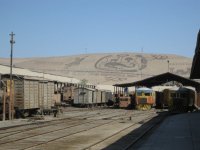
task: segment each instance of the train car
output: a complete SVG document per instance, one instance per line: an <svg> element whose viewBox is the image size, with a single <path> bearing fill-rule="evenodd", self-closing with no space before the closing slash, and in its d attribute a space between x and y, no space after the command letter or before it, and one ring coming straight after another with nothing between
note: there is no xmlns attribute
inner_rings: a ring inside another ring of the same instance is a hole
<svg viewBox="0 0 200 150"><path fill-rule="evenodd" d="M160 98L163 100L161 102L162 108L167 108L173 104L171 104L172 102L173 97L176 97L176 94L179 88L180 87L174 86L173 87L166 89L165 88L162 92L163 94L163 98Z"/></svg>
<svg viewBox="0 0 200 150"><path fill-rule="evenodd" d="M106 100L105 102L108 103L109 101L113 101L113 95L111 91L107 90L105 94Z"/></svg>
<svg viewBox="0 0 200 150"><path fill-rule="evenodd" d="M96 103L99 107L102 103L102 91L100 90L96 90Z"/></svg>
<svg viewBox="0 0 200 150"><path fill-rule="evenodd" d="M30 77L24 77L26 76L20 77L15 77L14 75L12 82L12 92L14 103L14 107L16 114L19 114L23 116L27 116L36 113L39 108L38 94L39 90L39 84L38 80ZM10 95L10 81L8 77L6 75L4 79L3 77L3 80L6 85L6 94L8 98Z"/></svg>
<svg viewBox="0 0 200 150"><path fill-rule="evenodd" d="M49 111L47 112L51 112L51 107L54 106L54 82L50 81L44 81L43 82L41 78L26 76L17 76L13 75L12 86L12 92L14 104L15 114L16 112L16 117L26 117L30 115L38 113L38 110L41 109L42 111L47 110ZM10 82L9 75L4 75L3 74L2 79L6 85L6 94L8 99L9 99L10 93Z"/></svg>
<svg viewBox="0 0 200 150"><path fill-rule="evenodd" d="M119 107L122 108L126 108L130 107L131 103L131 97L127 96L123 96L119 98Z"/></svg>
<svg viewBox="0 0 200 150"><path fill-rule="evenodd" d="M108 103L109 100L112 100L112 92L108 90L104 90L100 89L102 90L99 89L97 90L96 91L96 104L99 105L103 105L103 106L107 103Z"/></svg>
<svg viewBox="0 0 200 150"><path fill-rule="evenodd" d="M82 87L78 87L74 89L74 103L72 103L76 106L93 106L96 102L96 90L91 88Z"/></svg>
<svg viewBox="0 0 200 150"><path fill-rule="evenodd" d="M55 105L54 96L54 82L48 81L40 81L39 84L39 89L38 87L39 92L39 96L38 94L39 100L39 108L43 110L43 111L50 112L52 107Z"/></svg>
<svg viewBox="0 0 200 150"><path fill-rule="evenodd" d="M136 103L136 108L140 110L147 110L151 108L151 107L155 105L155 93L152 89L143 87L141 88L136 89L135 97Z"/></svg>
<svg viewBox="0 0 200 150"><path fill-rule="evenodd" d="M74 98L74 89L78 86L76 86L73 84L65 84L63 88L63 94L62 92L63 96L62 102L63 101L68 104L71 105L73 104Z"/></svg>
<svg viewBox="0 0 200 150"><path fill-rule="evenodd" d="M165 97L166 95L165 99L167 99L168 103L168 107L169 111L174 112L182 112L193 111L194 107L195 109L195 104L197 97L196 91L192 89L184 87L181 87L176 90L173 90L169 89L167 93L169 93L164 95ZM166 92L165 90L164 92Z"/></svg>

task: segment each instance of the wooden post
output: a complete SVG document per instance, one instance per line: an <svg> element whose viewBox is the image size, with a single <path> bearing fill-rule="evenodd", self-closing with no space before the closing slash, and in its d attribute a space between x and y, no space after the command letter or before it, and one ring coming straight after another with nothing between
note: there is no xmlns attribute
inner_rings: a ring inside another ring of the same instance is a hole
<svg viewBox="0 0 200 150"><path fill-rule="evenodd" d="M6 117L6 88L4 86L3 95L3 121L5 121Z"/></svg>

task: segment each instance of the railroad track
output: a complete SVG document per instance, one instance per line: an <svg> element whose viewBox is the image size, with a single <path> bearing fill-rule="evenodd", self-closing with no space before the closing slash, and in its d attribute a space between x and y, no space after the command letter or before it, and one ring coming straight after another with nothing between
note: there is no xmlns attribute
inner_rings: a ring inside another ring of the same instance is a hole
<svg viewBox="0 0 200 150"><path fill-rule="evenodd" d="M87 117L82 118L82 119L78 124L77 120L73 125L73 122L71 122L72 124L66 127L56 128L58 129L51 130L44 132L41 133L37 131L39 133L30 132L28 131L35 131L39 128L37 127L35 127L31 129L21 130L16 133L13 133L4 137L0 138L1 139L0 144L3 149L5 149L4 145L12 144L23 143L23 141L28 141L26 140L35 141L30 139L36 139L36 138L49 135L51 137L52 135L56 135L57 136L48 140L37 143L32 142L31 141L30 146L26 146L19 149L33 149L40 146L48 144L52 142L57 141L63 138L69 137L89 130L110 124L112 124L115 122L120 121L118 120L113 120L111 119L116 117L119 119L120 117L123 118L125 117L123 116L128 114L121 114L115 115L115 114L110 116L105 119L92 120L88 118L94 117L94 116L89 115L87 119ZM130 114L132 117L140 115L140 116L144 116L148 114L153 115L148 112L147 113L143 112L136 112L138 113ZM15 135L15 137L19 136L17 139L13 138L13 140L11 137L14 135ZM49 127L55 125L55 123L50 125L49 126ZM48 127L48 125L44 125L46 126L42 128ZM76 132L76 128L79 127L80 129L79 128ZM20 133L23 136L21 137L20 138ZM128 127L127 128L127 129L131 127L132 125ZM63 122L64 125L67 122ZM122 132L124 130L122 130L118 132ZM106 139L110 138L111 137L107 137ZM106 114L102 114L100 115L104 115ZM43 127L39 127L40 129ZM23 135L23 133L27 133ZM154 113L155 115L155 112L151 112ZM24 136L27 135L28 133L28 136ZM141 122L141 121L142 120L138 121ZM72 130L71 131L71 132L68 131ZM107 113L109 112L104 112ZM56 124L58 123L57 121ZM139 122L135 123L136 124ZM60 136L59 134L60 132Z"/></svg>
<svg viewBox="0 0 200 150"><path fill-rule="evenodd" d="M93 121L89 120L91 121L82 121L81 123L77 123L81 121L82 120L76 120L73 118L65 118L58 120L54 120L50 122L45 122L45 124L39 124L35 126L32 126L32 127L28 125L26 127L28 128L24 128L24 125L23 128L24 129L8 131L0 132L0 139L2 139L9 136L15 135L20 133L29 131L39 128L43 128L48 127L59 124L60 125L68 123L70 125L66 128L74 127L72 126L77 126L81 124L91 123ZM105 116L106 114L106 117L102 118L103 120L107 120L116 118L119 119L119 117L125 119L123 116L127 115L126 114L122 114L112 115L108 117L107 116L108 115L107 112L103 114L98 114L98 118L100 116ZM92 114L91 116L91 114L87 116L83 115L80 115L85 117L83 118L80 119L86 120L90 118L94 118L96 114ZM144 115L146 114L139 112L141 113L138 113L131 115L133 117L139 115ZM0 140L0 144L2 144L1 142ZM75 124L70 124L73 123ZM79 115L78 117L80 117ZM60 128L59 130L61 130Z"/></svg>
<svg viewBox="0 0 200 150"><path fill-rule="evenodd" d="M24 128L21 130L17 130L18 131L23 131L27 129L23 129L25 128L29 128L32 129L40 127L43 127L51 125L55 125L62 122L62 121L69 120L73 120L78 118L81 119L86 119L94 117L95 115L99 115L99 116L107 114L107 112L101 113L103 112L97 112L94 114L87 114L90 112L85 112L85 113L81 115L77 115L69 117L60 118L55 120L39 121L40 122L36 121L32 122L28 124L17 125L8 127L4 127L0 128L0 135L3 134L8 133L7 130L9 130L13 128L14 131L8 131L11 132L15 132L16 128L20 128L22 127Z"/></svg>
<svg viewBox="0 0 200 150"><path fill-rule="evenodd" d="M1 133L0 131L0 136L3 134L6 134L11 133L10 135L13 135L19 133L32 130L39 128L47 127L50 126L60 124L58 125L63 124L65 124L67 120L67 123L76 122L80 121L81 119L86 120L90 118L92 118L96 116L96 115L101 116L109 115L107 113L107 112L102 113L96 112L98 113L92 114L86 115L88 114L78 115L76 116L63 118L55 120L48 121L42 122L37 122L37 123L21 125L17 126L13 126L9 128L6 128L0 129ZM0 138L1 139L9 135L7 135L3 137L1 137ZM9 129L13 128L13 130L9 131L6 130L11 130ZM16 127L19 128L23 128L21 129L16 129ZM120 115L116 115L114 116L118 116ZM78 118L79 120L76 119ZM70 121L72 122L69 122Z"/></svg>
<svg viewBox="0 0 200 150"><path fill-rule="evenodd" d="M96 128L110 124L114 124L112 123L116 122L116 120L112 120L105 123L101 124L99 124L93 127L88 129L84 129L78 132L73 133L68 135L63 135L65 136L60 137L47 141L43 143L38 144L33 146L27 147L29 148L25 148L22 150L30 150L36 148L36 150L38 146L46 145L47 144L58 140L64 138L77 134L79 134L79 133L94 129L95 128Z"/></svg>

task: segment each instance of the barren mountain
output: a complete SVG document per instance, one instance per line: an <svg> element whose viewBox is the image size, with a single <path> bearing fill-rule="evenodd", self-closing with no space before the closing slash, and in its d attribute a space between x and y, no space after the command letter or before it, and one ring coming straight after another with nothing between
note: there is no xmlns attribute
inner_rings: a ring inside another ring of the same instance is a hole
<svg viewBox="0 0 200 150"><path fill-rule="evenodd" d="M175 55L154 54L134 53L110 53L106 54L91 54L68 56L59 57L31 58L14 58L13 62L14 66L18 67L25 68L35 71L43 72L61 75L65 76L74 77L80 79L85 79L94 84L107 84L109 85L117 83L122 83L131 82L149 77L155 75L169 71L176 74L186 77L189 77L192 62L191 58ZM9 59L4 58L0 58L0 64L9 64Z"/></svg>

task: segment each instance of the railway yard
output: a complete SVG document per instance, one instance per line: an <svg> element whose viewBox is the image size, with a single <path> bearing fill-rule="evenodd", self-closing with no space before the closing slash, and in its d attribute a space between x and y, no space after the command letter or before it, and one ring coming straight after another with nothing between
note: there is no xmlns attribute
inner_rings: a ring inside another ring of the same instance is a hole
<svg viewBox="0 0 200 150"><path fill-rule="evenodd" d="M78 108L68 107L63 110L63 113L59 114L54 120L54 116L45 116L44 120L38 120L33 118L23 122L25 124L9 126L7 124L6 127L1 126L0 133L0 149L4 150L17 149L23 150L58 149L124 149L128 149L132 145L140 138L149 130L160 122L164 117L166 113L158 113L158 110L152 109L148 111L129 110L121 109L97 108L92 109L90 108Z"/></svg>
<svg viewBox="0 0 200 150"><path fill-rule="evenodd" d="M10 67L0 64L0 120L2 120L0 124L0 150L98 150L102 149L109 150L120 150L137 149L141 150L170 149L200 149L200 132L199 128L200 123L199 119L200 101L200 87L199 76L199 60L199 46L197 46L192 67L190 79L170 72L164 73L133 82L110 85L111 89L106 86L99 87L95 84L87 83L84 79L80 80L72 77L66 77L58 75L31 71L23 68L13 68L13 73L9 74ZM200 31L197 38L200 39ZM199 45L200 41L196 43Z"/></svg>

